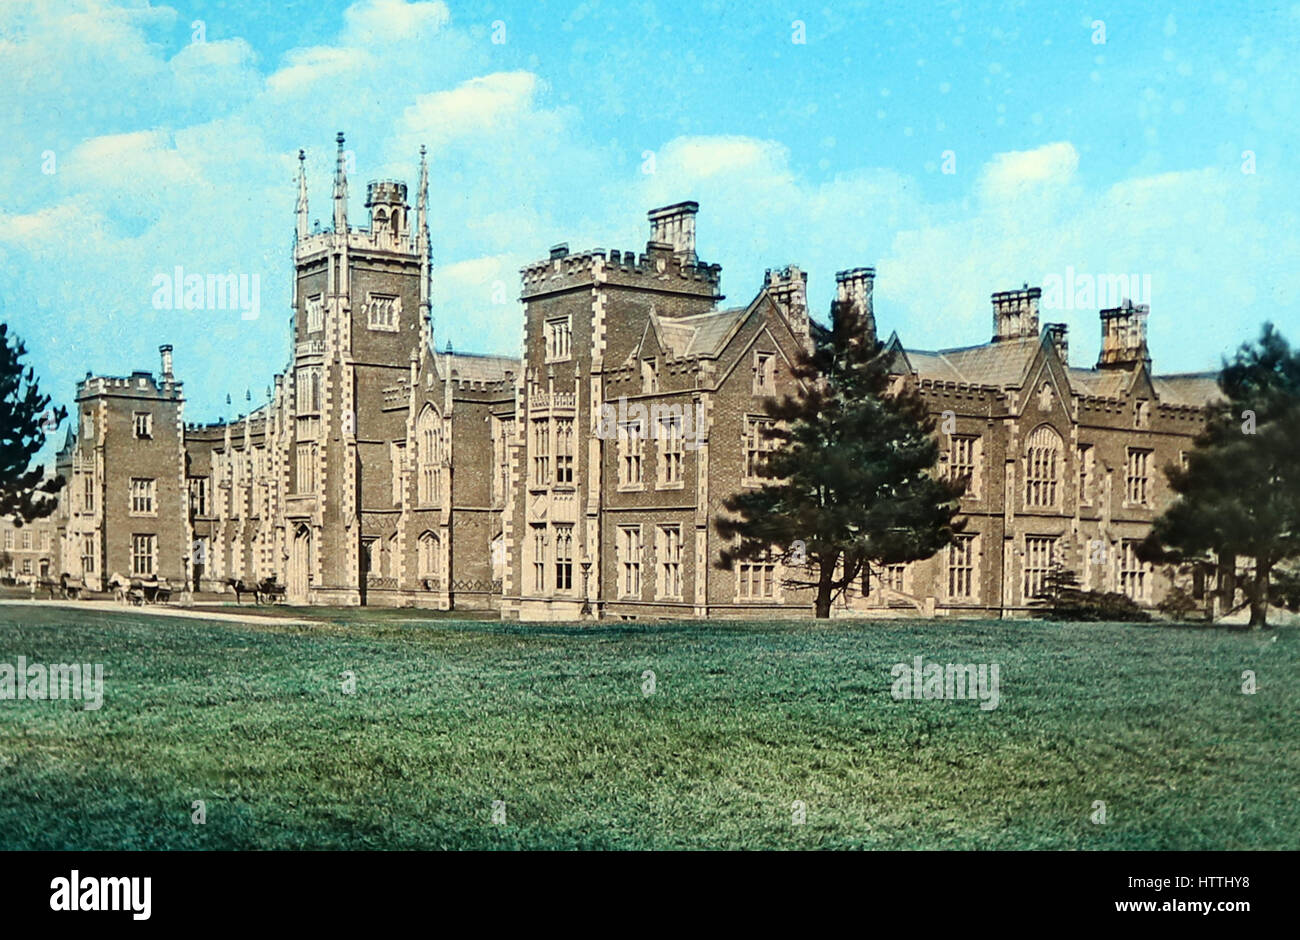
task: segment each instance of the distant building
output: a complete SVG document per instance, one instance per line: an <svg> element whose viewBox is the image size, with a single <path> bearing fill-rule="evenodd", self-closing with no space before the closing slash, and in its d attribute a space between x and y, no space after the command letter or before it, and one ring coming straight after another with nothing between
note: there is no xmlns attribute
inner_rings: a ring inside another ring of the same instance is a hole
<svg viewBox="0 0 1300 940"><path fill-rule="evenodd" d="M770 616L811 612L810 591L785 589L779 563L744 562L722 571L715 520L729 494L758 484L770 400L797 389L791 366L821 328L808 317L805 273L794 266L770 272L749 303L722 308L720 266L699 261L695 244L695 202L654 209L645 251L570 251L563 244L523 270L524 341L521 359L435 351L431 322L427 171L422 154L414 219L404 182L378 181L367 186L368 226L350 226L341 134L330 231L309 231L305 171L299 171L292 355L263 405L229 423L182 424L183 394L164 345L161 374L88 378L77 386L78 423L58 459L68 484L58 522L64 569L95 586L113 573L160 576L206 589L276 577L297 603L492 608L513 619ZM1165 576L1138 561L1133 549L1169 496L1161 468L1188 451L1216 389L1212 375L1153 376L1146 342L1144 305L1102 310L1103 349L1095 368L1070 366L1065 326L1038 323L1039 289L993 294L993 338L984 345L933 351L911 350L891 335L896 372L921 392L940 426L942 472L971 478L957 544L924 561L872 572L840 599L836 612L1013 616L1023 612L1054 562L1072 567L1087 587L1123 592L1148 606L1168 588ZM838 272L837 298L858 306L875 332L872 267Z"/></svg>
<svg viewBox="0 0 1300 940"><path fill-rule="evenodd" d="M20 584L29 584L35 581L57 577L60 565L57 520L51 516L18 526L12 518L0 519L0 577L8 578Z"/></svg>

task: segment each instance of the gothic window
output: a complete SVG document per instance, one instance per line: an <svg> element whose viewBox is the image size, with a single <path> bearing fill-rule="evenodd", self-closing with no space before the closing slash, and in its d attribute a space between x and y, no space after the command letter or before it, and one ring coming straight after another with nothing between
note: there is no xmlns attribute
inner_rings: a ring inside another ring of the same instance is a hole
<svg viewBox="0 0 1300 940"><path fill-rule="evenodd" d="M1150 495L1150 477L1151 451L1145 449L1129 448L1127 452L1126 473L1126 502L1132 505L1148 506Z"/></svg>
<svg viewBox="0 0 1300 940"><path fill-rule="evenodd" d="M547 362L565 361L571 358L572 331L571 317L567 317L548 321L545 326L545 357Z"/></svg>
<svg viewBox="0 0 1300 940"><path fill-rule="evenodd" d="M424 531L418 539L418 559L420 578L431 578L438 576L439 550L439 537L431 531Z"/></svg>
<svg viewBox="0 0 1300 940"><path fill-rule="evenodd" d="M306 332L311 333L322 331L323 326L323 301L321 293L307 297L306 302Z"/></svg>
<svg viewBox="0 0 1300 940"><path fill-rule="evenodd" d="M1052 508L1058 505L1059 476L1062 464L1062 439L1056 431L1047 425L1041 425L1029 436L1025 462L1025 505L1030 508Z"/></svg>
<svg viewBox="0 0 1300 940"><path fill-rule="evenodd" d="M369 292L364 306L366 313L368 328L372 330L395 332L399 329L399 324L401 313L401 296Z"/></svg>
<svg viewBox="0 0 1300 940"><path fill-rule="evenodd" d="M416 430L417 442L418 502L423 505L434 504L440 497L442 449L442 437L439 418L431 406L426 406L419 417Z"/></svg>

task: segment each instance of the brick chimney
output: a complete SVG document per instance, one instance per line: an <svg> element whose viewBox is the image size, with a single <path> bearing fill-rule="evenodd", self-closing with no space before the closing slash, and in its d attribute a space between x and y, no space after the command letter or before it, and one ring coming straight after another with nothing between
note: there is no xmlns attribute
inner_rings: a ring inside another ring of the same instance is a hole
<svg viewBox="0 0 1300 940"><path fill-rule="evenodd" d="M695 256L695 217L699 210L698 202L688 201L652 210L648 214L651 225L651 242L672 247L673 254L689 256L692 261Z"/></svg>
<svg viewBox="0 0 1300 940"><path fill-rule="evenodd" d="M1068 325L1064 323L1048 323L1045 328L1062 364L1068 366Z"/></svg>
<svg viewBox="0 0 1300 940"><path fill-rule="evenodd" d="M1151 361L1147 345L1146 324L1150 306L1143 304L1135 305L1126 297L1118 307L1100 310L1102 341L1097 368L1133 368L1144 362L1149 368Z"/></svg>
<svg viewBox="0 0 1300 940"><path fill-rule="evenodd" d="M765 274L766 290L773 300L783 311L789 320L794 331L801 335L807 335L809 329L806 293L807 273L792 265L780 270L768 269Z"/></svg>
<svg viewBox="0 0 1300 940"><path fill-rule="evenodd" d="M161 373L164 380L173 378L173 346L169 344L159 346L161 361Z"/></svg>
<svg viewBox="0 0 1300 940"><path fill-rule="evenodd" d="M864 318L868 335L874 337L876 333L873 304L873 294L875 271L874 267L860 267L837 272L835 276L837 292L836 298L837 302L848 303L855 307Z"/></svg>
<svg viewBox="0 0 1300 940"><path fill-rule="evenodd" d="M1026 283L1020 290L1003 291L992 294L994 332L992 341L997 342L1028 337L1037 337L1039 333L1039 308L1042 291L1039 287L1030 288Z"/></svg>

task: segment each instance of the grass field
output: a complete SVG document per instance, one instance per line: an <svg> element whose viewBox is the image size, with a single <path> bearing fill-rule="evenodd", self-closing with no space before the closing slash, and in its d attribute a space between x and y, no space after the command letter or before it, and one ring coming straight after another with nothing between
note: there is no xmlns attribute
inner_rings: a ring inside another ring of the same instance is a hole
<svg viewBox="0 0 1300 940"><path fill-rule="evenodd" d="M77 702L0 701L0 847L34 849L452 848L1300 849L1300 631L1247 634L1197 628L1016 622L522 626L429 619L427 613L318 612L312 628L83 613L36 606L0 608L0 661L104 663L105 705L88 712ZM990 712L969 701L893 701L889 668L919 655L934 663L1000 663L1001 704ZM1107 803L1106 825L1089 822L1096 799ZM1246 668L1258 674L1258 693L1241 693ZM206 824L190 821L194 800L206 801ZM491 823L494 799L505 802L506 824ZM791 824L795 800L806 805L806 824ZM655 694L643 695L643 671L656 674ZM345 670L356 675L355 695L342 693Z"/></svg>

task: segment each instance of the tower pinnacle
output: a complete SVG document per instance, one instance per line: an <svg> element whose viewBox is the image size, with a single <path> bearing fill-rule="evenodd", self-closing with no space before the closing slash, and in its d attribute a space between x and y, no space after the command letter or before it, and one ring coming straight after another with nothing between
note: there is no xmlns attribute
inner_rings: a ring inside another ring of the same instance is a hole
<svg viewBox="0 0 1300 940"><path fill-rule="evenodd" d="M337 135L337 155L333 199L334 197L334 227L336 233L347 234L347 183L344 148L344 135L341 130Z"/></svg>
<svg viewBox="0 0 1300 940"><path fill-rule="evenodd" d="M308 201L305 171L305 151L300 148L298 156L299 161L298 178L298 195L296 207L297 217L297 237L300 241L306 238L308 234Z"/></svg>
<svg viewBox="0 0 1300 940"><path fill-rule="evenodd" d="M427 215L428 193L428 171L425 145L420 146L420 175L417 206L417 239L421 240L424 244L428 244L428 222Z"/></svg>

